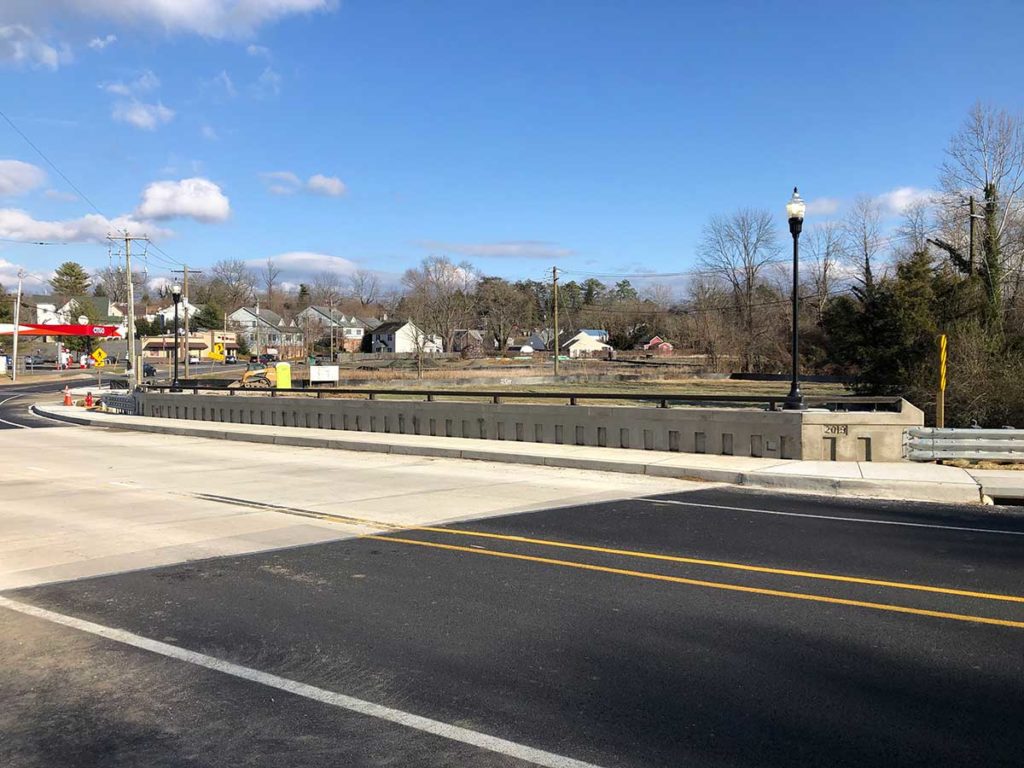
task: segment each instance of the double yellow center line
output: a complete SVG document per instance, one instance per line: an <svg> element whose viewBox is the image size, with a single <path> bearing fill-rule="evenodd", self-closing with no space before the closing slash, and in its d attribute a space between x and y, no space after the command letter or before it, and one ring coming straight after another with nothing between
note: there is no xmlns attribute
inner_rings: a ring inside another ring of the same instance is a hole
<svg viewBox="0 0 1024 768"><path fill-rule="evenodd" d="M422 526L407 527L386 522L209 494L189 494L207 500L290 514L360 527L404 533L421 532L457 537L466 537L640 559L806 579L853 584L1000 602L1024 604L1024 596L1009 595L918 584L754 565L596 546L522 536L446 527ZM857 607L889 612L1022 629L1024 621L1011 620L917 608L905 606L734 584L606 566L589 563L406 538L394 535L367 534L360 537L385 542L467 553L692 586L805 601Z"/></svg>
<svg viewBox="0 0 1024 768"><path fill-rule="evenodd" d="M392 535L365 535L366 539L482 555L692 586L814 602L866 608L875 610L1015 628L1024 628L1024 621L1018 621L820 595L741 585L606 566L589 563L399 537ZM925 585L768 567L594 546L520 536L443 527L416 527L404 530L505 541L513 543L582 551L618 556L785 576L881 587L1013 603L1024 603L1024 597Z"/></svg>

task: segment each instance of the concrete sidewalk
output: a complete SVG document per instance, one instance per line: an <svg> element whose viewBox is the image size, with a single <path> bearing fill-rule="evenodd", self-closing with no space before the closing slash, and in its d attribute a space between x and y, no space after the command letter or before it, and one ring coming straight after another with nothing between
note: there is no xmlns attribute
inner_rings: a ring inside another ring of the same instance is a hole
<svg viewBox="0 0 1024 768"><path fill-rule="evenodd" d="M855 462L787 461L772 459L489 440L208 422L87 412L80 408L37 403L33 408L38 414L85 425L166 434L296 446L489 461L625 473L734 484L779 490L846 496L953 503L980 503L984 500L980 481L966 470L932 464Z"/></svg>

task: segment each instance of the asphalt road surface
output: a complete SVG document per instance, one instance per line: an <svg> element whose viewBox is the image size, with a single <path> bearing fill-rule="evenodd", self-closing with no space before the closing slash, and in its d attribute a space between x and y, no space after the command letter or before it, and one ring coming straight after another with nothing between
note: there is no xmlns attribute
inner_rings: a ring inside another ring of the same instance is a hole
<svg viewBox="0 0 1024 768"><path fill-rule="evenodd" d="M13 385L0 387L0 429L46 428L50 427L67 426L60 422L36 415L30 411L32 403L44 399L53 399L63 388L65 382L48 382L24 385ZM76 381L68 381L71 386L81 385Z"/></svg>
<svg viewBox="0 0 1024 768"><path fill-rule="evenodd" d="M549 508L444 525L377 524L378 533L258 553L222 557L6 591L0 601L0 762L4 766L364 766L938 766L1020 766L1024 750L1024 548L1024 519L1018 511L846 501L706 488ZM313 511L296 502L267 511L265 498L238 489L207 502L239 516L252 512L305 519ZM316 509L318 524L352 525L342 506ZM462 463L433 462L439 487ZM360 524L373 524L374 505L363 505ZM360 482L350 473L336 478L341 485Z"/></svg>

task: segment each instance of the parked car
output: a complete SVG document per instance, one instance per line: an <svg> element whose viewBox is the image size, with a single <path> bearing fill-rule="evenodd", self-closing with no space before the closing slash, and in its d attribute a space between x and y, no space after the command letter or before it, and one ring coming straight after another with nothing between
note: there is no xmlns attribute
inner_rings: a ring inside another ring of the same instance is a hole
<svg viewBox="0 0 1024 768"><path fill-rule="evenodd" d="M190 354L189 359L189 365L195 365L200 363L200 358L198 354Z"/></svg>
<svg viewBox="0 0 1024 768"><path fill-rule="evenodd" d="M273 354L263 353L257 357L257 362L264 364L274 363L278 361L278 356Z"/></svg>
<svg viewBox="0 0 1024 768"><path fill-rule="evenodd" d="M155 366L150 363L143 363L143 378L155 378L157 374Z"/></svg>

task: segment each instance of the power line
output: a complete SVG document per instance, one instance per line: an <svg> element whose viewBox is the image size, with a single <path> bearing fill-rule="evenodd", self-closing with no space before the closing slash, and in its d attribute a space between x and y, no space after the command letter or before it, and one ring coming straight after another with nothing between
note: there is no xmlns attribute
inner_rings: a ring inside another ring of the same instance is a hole
<svg viewBox="0 0 1024 768"><path fill-rule="evenodd" d="M19 136L27 142L35 151L81 198L87 202L92 209L105 218L109 219L92 201L89 197L84 194L57 166L41 149L33 143L26 134L22 132L4 112L0 109L0 114L3 118Z"/></svg>
<svg viewBox="0 0 1024 768"><path fill-rule="evenodd" d="M84 200L94 211L106 220L113 229L113 220L105 213L43 152L1 109L0 115L21 138ZM154 245L155 249L170 261L165 263L169 266L181 266L181 263L176 261L160 248ZM37 245L50 244L43 241L31 243ZM25 242L11 240L8 242ZM60 243L65 246L70 243ZM128 234L126 230L124 234Z"/></svg>
<svg viewBox="0 0 1024 768"><path fill-rule="evenodd" d="M620 278L627 279L631 278L642 279L669 277L681 277L706 274L719 274L725 270L713 268L696 269L673 272L636 272L628 273L592 272L559 268L562 273L589 277ZM759 263L758 268L767 265L791 263L789 258L784 259L770 259Z"/></svg>

